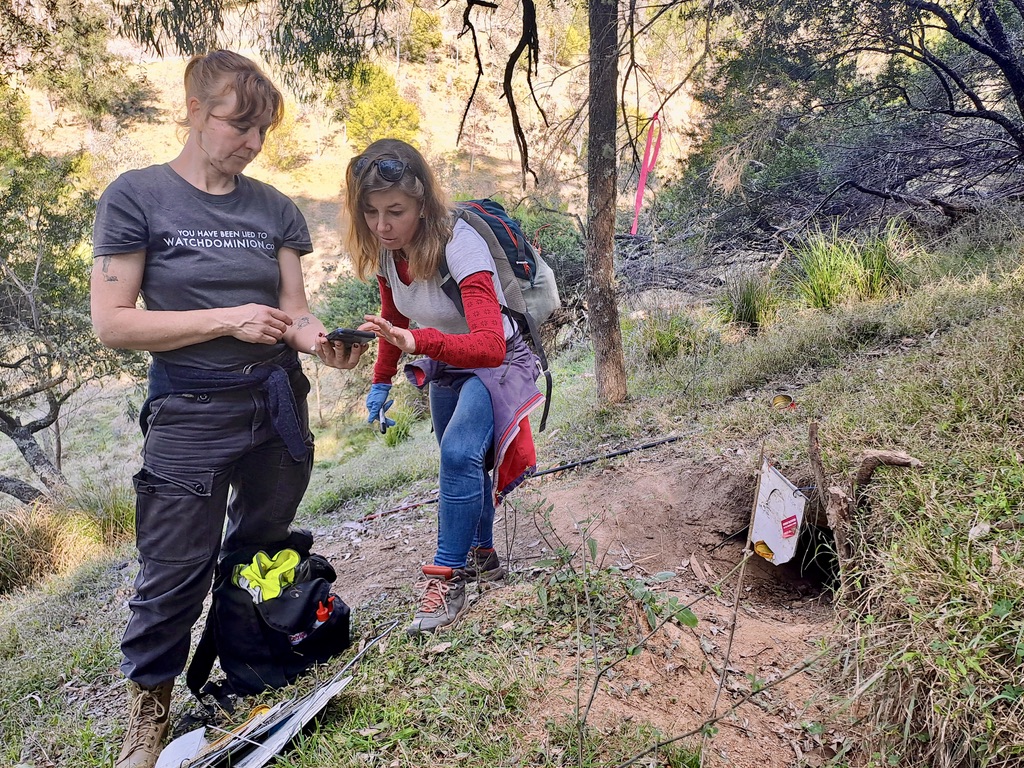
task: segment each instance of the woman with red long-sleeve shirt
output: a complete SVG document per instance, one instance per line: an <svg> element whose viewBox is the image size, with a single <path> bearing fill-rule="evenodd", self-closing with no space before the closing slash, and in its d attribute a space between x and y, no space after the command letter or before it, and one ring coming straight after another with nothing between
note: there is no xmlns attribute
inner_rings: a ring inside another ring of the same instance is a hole
<svg viewBox="0 0 1024 768"><path fill-rule="evenodd" d="M416 636L453 623L465 605L465 587L471 581L494 582L506 574L493 548L494 503L535 469L535 454L527 416L543 399L536 387L538 364L513 324L501 311L504 299L487 243L470 225L456 218L428 165L413 147L395 139L378 140L350 162L346 174L348 225L346 240L357 274L365 280L375 275L379 283L382 307L379 315L367 315L361 329L375 331L381 342L367 405L370 422L380 421L386 427L392 424L385 415L391 386L402 352L426 357L405 366L405 374L416 387L429 386L432 421L441 451L438 544L433 563L423 567L419 607L407 633ZM459 287L465 316L443 291L440 268L443 259Z"/></svg>

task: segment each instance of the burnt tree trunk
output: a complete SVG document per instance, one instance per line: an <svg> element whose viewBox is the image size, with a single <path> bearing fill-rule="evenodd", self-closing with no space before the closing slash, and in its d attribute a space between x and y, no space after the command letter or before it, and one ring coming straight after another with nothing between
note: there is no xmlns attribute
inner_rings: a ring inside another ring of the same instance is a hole
<svg viewBox="0 0 1024 768"><path fill-rule="evenodd" d="M626 378L617 302L614 289L614 262L613 255L616 205L617 161L616 142L618 55L617 0L592 0L589 4L590 58L589 70L588 173L588 220L586 254L587 291L589 327L595 351L595 372L599 400L604 403L618 403L626 399Z"/></svg>

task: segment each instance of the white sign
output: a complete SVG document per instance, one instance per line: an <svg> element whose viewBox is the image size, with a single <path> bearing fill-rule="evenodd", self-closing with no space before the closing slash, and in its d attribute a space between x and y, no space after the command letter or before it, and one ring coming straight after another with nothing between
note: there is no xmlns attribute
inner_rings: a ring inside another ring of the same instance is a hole
<svg viewBox="0 0 1024 768"><path fill-rule="evenodd" d="M751 539L756 553L776 565L788 562L796 554L806 501L806 497L776 469L766 459L763 463Z"/></svg>

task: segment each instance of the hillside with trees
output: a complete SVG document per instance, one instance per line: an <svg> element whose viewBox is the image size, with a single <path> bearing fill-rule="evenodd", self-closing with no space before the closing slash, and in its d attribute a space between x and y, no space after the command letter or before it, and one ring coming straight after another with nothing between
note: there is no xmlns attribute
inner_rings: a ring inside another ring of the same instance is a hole
<svg viewBox="0 0 1024 768"><path fill-rule="evenodd" d="M564 303L544 329L557 374L550 428L537 436L543 471L502 509L511 585L479 596L466 621L426 646L392 638L287 759L291 765L320 765L1011 766L1024 764L1024 619L1024 495L1021 358L1024 119L1024 7L1019 0L856 0L840 7L808 2L541 3L470 0L428 6L383 0L361 2L5 2L0 10L0 263L0 596L0 763L21 766L109 765L124 703L116 651L134 571L132 488L146 360L100 346L88 320L92 214L100 191L121 171L173 157L181 72L189 55L223 45L257 56L288 92L287 115L250 171L293 196L309 219L318 248L305 265L325 325L352 325L377 304L376 290L351 278L338 231L343 164L371 140L394 135L420 146L456 198L498 196L515 214L557 274ZM301 515L335 562L362 641L407 611L411 576L431 535L435 452L422 397L396 388L396 428L375 437L359 416L370 367L347 378L309 363L318 461ZM763 453L808 499L797 559L778 568L755 549L749 518ZM643 168L645 142L658 129L664 142L658 164ZM183 694L172 709L181 720L197 712ZM642 175L637 232L628 235Z"/></svg>

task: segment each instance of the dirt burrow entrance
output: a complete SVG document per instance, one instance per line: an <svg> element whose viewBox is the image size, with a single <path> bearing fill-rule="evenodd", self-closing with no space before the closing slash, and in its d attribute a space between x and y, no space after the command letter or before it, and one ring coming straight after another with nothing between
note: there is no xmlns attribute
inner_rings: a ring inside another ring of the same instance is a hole
<svg viewBox="0 0 1024 768"><path fill-rule="evenodd" d="M776 567L756 557L746 565L725 687L717 706L713 705L726 657L737 577L756 483L753 458L743 454L697 463L668 446L655 452L630 455L610 469L538 477L497 512L495 527L496 547L512 573L510 588L485 593L470 610L485 613L512 591L525 590L523 599L534 599L529 583L539 570L533 563L550 557L555 546L583 552L588 538L594 538L599 566L615 566L636 579L660 574L657 590L692 606L700 622L695 629L668 626L650 641L648 651L621 664L599 686L588 722L600 728L615 728L626 718L649 723L670 737L701 726L715 711L722 714L754 687L776 682L816 652L815 644L831 627L829 594L819 581L801 573L798 556L792 565ZM318 549L331 558L339 574L336 589L351 605L412 610L411 588L422 565L432 558L436 542L436 504L426 503L399 511L381 510L380 516L317 531ZM832 753L840 736L819 730L818 687L812 673L802 672L778 684L721 721L706 748L705 764L757 768L790 766ZM567 683L538 702L534 721L541 727L547 718L571 718L576 699L575 659L565 658ZM644 634L644 615L637 611L637 636Z"/></svg>

